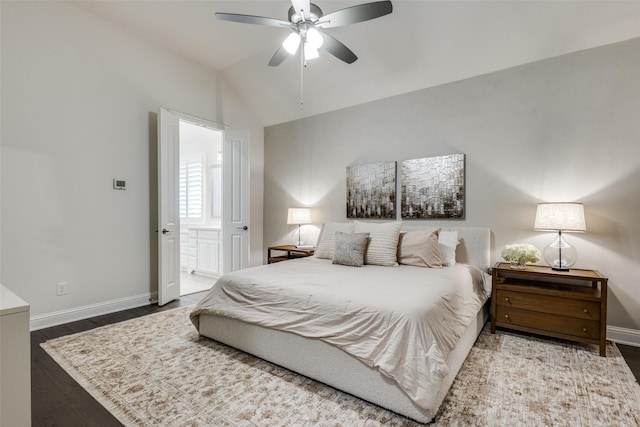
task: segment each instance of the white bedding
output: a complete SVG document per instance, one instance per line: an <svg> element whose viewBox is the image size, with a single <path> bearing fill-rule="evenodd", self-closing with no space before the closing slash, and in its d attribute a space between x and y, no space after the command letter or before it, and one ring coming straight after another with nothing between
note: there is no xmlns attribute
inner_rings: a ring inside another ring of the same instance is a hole
<svg viewBox="0 0 640 427"><path fill-rule="evenodd" d="M327 342L356 357L367 365L375 368L396 382L419 407L427 408L430 394L437 392L442 379L449 371L444 360L485 302L490 292L490 277L478 268L463 264L440 269L407 266L393 267L366 266L361 268L333 265L330 260L309 257L280 263L251 268L227 274L218 280L210 292L195 308L191 315L194 326L199 327L199 314L212 314L225 316Z"/></svg>

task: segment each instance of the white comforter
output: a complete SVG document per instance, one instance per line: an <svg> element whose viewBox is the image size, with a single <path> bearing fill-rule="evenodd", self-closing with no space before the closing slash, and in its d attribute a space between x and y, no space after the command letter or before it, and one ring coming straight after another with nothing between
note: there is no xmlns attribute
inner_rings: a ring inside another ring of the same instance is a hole
<svg viewBox="0 0 640 427"><path fill-rule="evenodd" d="M195 308L190 317L198 329L200 314L212 314L230 317L267 327L291 332L307 337L320 339L342 349L395 381L419 407L427 408L430 395L438 390L441 380L449 372L445 362L448 354L487 299L490 291L490 277L475 267L461 264L440 269L423 268L410 266L390 267L367 266L359 268L333 265L331 261L311 257L251 268L227 274L218 280L210 292Z"/></svg>

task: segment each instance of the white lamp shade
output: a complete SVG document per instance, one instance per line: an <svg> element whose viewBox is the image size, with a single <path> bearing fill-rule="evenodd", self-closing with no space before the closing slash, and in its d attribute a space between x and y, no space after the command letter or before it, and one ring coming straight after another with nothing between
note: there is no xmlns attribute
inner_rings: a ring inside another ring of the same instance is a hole
<svg viewBox="0 0 640 427"><path fill-rule="evenodd" d="M305 60L309 60L318 58L319 54L318 49L312 46L307 42L305 42L304 49L304 56Z"/></svg>
<svg viewBox="0 0 640 427"><path fill-rule="evenodd" d="M287 224L299 225L303 224L307 224L311 223L311 212L309 208L289 208L288 211Z"/></svg>
<svg viewBox="0 0 640 427"><path fill-rule="evenodd" d="M311 28L307 31L306 35L306 39L309 45L317 50L318 49L323 45L323 37L321 33L316 29L315 28Z"/></svg>
<svg viewBox="0 0 640 427"><path fill-rule="evenodd" d="M557 231L582 232L586 231L586 227L583 204L579 203L538 203L535 219L534 229L541 231Z"/></svg>
<svg viewBox="0 0 640 427"><path fill-rule="evenodd" d="M300 38L299 34L293 32L286 38L282 44L282 45L286 51L290 54L295 54L299 47L301 38Z"/></svg>

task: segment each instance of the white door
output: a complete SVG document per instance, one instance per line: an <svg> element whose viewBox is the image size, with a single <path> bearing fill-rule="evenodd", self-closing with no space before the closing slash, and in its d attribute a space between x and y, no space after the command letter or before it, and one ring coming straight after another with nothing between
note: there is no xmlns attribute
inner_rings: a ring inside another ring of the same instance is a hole
<svg viewBox="0 0 640 427"><path fill-rule="evenodd" d="M248 267L249 251L249 131L225 131L223 147L223 202L222 206L223 212L222 224L223 240L223 273L239 270Z"/></svg>
<svg viewBox="0 0 640 427"><path fill-rule="evenodd" d="M159 143L158 152L158 264L158 304L163 305L180 297L180 276L179 272L180 250L180 235L178 202L179 164L179 116L164 109L161 109L158 124Z"/></svg>

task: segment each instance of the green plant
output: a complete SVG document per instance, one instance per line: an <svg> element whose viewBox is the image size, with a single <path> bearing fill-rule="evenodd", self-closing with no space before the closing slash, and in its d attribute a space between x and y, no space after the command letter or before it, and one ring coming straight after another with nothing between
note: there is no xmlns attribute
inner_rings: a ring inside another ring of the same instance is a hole
<svg viewBox="0 0 640 427"><path fill-rule="evenodd" d="M534 246L530 244L520 243L514 244L506 245L500 254L506 261L513 262L520 264L533 263L538 261L541 256L541 252Z"/></svg>

